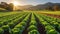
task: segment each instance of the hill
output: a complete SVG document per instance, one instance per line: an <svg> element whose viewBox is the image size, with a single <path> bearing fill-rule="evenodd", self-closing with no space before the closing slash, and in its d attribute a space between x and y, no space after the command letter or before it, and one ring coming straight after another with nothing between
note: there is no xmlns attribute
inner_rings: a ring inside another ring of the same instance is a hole
<svg viewBox="0 0 60 34"><path fill-rule="evenodd" d="M55 5L60 6L60 3L53 3L49 2L44 4L39 4L39 5L28 8L25 10L43 10L49 7L52 7L52 9ZM60 8L60 7L59 6L59 8Z"/></svg>
<svg viewBox="0 0 60 34"><path fill-rule="evenodd" d="M26 5L22 6L18 6L18 7L20 10L24 10L28 8L33 7L33 5Z"/></svg>

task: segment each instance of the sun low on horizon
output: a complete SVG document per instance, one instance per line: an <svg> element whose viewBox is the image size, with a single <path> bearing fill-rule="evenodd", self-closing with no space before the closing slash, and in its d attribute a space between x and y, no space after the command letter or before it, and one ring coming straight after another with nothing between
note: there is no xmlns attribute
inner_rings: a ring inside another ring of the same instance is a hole
<svg viewBox="0 0 60 34"><path fill-rule="evenodd" d="M16 1L11 2L15 5L13 6L17 6L21 4L17 1Z"/></svg>

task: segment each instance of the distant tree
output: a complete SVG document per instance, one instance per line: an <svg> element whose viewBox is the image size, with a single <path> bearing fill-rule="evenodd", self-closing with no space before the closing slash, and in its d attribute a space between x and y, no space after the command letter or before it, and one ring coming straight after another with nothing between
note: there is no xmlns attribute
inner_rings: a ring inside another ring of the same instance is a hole
<svg viewBox="0 0 60 34"><path fill-rule="evenodd" d="M5 2L1 2L0 6L1 8L5 8L5 10L8 6L9 5Z"/></svg>
<svg viewBox="0 0 60 34"><path fill-rule="evenodd" d="M49 6L45 9L48 10L54 11L52 10L54 10L53 7Z"/></svg>
<svg viewBox="0 0 60 34"><path fill-rule="evenodd" d="M60 6L58 5L56 5L52 8L56 11L59 11L60 10Z"/></svg>
<svg viewBox="0 0 60 34"><path fill-rule="evenodd" d="M10 11L13 11L13 5L14 7L13 3L8 4L5 2L1 2L0 7Z"/></svg>
<svg viewBox="0 0 60 34"><path fill-rule="evenodd" d="M10 3L8 8L6 9L13 11L14 6L13 3Z"/></svg>

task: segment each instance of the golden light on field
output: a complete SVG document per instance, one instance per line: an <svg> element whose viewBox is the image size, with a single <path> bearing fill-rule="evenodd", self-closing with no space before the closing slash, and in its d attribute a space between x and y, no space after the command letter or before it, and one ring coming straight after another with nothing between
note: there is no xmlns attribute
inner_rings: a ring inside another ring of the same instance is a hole
<svg viewBox="0 0 60 34"><path fill-rule="evenodd" d="M19 4L19 2L15 1L11 2L15 5L13 6L18 6Z"/></svg>

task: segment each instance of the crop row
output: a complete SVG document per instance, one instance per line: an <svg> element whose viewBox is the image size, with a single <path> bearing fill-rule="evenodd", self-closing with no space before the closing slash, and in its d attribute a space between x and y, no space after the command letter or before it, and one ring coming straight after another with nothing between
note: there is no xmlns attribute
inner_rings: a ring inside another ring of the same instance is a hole
<svg viewBox="0 0 60 34"><path fill-rule="evenodd" d="M23 14L18 14L12 15L9 17L10 16L6 16L10 18L6 18L2 21L0 21L0 31L1 29L0 33L5 34L6 32L9 33L9 31L12 27L13 28L26 17L28 13L27 12L24 16L24 12ZM3 18L2 17L2 19L3 19ZM7 21L7 19L8 19L8 20Z"/></svg>
<svg viewBox="0 0 60 34"><path fill-rule="evenodd" d="M40 21L44 26L45 27L46 34L59 34L59 32L58 31L56 31L56 29L54 27L55 25L54 24L51 25L51 24L48 22L50 20L46 18L49 18L48 16L40 15L38 16L37 14L36 15L39 18ZM55 22L54 22L55 24L60 25ZM50 21L51 23L52 21ZM54 25L53 27L52 25ZM51 17L50 17L51 18Z"/></svg>
<svg viewBox="0 0 60 34"><path fill-rule="evenodd" d="M60 34L60 19L48 16L36 13L33 13L29 12L31 13L27 12L24 12L20 13L16 13L8 15L7 15L0 17L0 34Z"/></svg>

